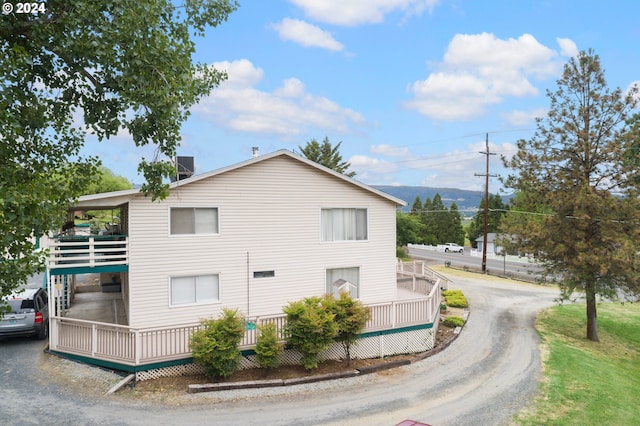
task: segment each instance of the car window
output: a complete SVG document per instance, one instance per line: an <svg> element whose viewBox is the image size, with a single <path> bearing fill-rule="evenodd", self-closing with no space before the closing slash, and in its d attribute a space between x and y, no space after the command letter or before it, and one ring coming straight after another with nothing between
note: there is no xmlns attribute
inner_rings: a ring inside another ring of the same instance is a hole
<svg viewBox="0 0 640 426"><path fill-rule="evenodd" d="M10 306L13 313L22 313L26 311L28 312L35 309L34 301L31 299L22 299L24 300L16 299L9 299L8 302Z"/></svg>

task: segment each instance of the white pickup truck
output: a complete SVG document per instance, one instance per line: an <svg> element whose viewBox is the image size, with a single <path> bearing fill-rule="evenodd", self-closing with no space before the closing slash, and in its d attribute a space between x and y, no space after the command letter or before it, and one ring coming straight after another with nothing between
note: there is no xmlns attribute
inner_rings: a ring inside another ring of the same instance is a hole
<svg viewBox="0 0 640 426"><path fill-rule="evenodd" d="M437 247L438 251L443 251L446 253L452 252L457 253L462 253L464 252L464 248L455 243L445 243L447 244L438 245Z"/></svg>

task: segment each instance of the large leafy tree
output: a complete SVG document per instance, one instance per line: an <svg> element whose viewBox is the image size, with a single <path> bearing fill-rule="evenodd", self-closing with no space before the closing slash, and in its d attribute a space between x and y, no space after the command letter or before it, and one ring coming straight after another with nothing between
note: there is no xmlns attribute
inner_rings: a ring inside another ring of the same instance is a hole
<svg viewBox="0 0 640 426"><path fill-rule="evenodd" d="M150 144L157 148L155 158L143 159L139 167L146 180L142 190L155 198L167 195L166 177L172 173L171 161L180 138L180 129L192 105L214 88L227 75L205 64L195 64L192 60L195 46L192 36L202 36L208 27L214 27L226 20L237 5L234 0L186 0L182 3L168 0L76 0L47 0L45 13L4 15L0 21L0 205L0 296L5 295L42 266L34 249L33 236L62 224L68 202L83 192L87 182L97 171L98 159L79 156L86 134L93 134L102 141L123 131L129 133L137 146Z"/></svg>
<svg viewBox="0 0 640 426"><path fill-rule="evenodd" d="M122 176L116 175L106 167L100 166L98 170L98 176L96 177L89 183L84 191L84 194L95 194L116 191L129 189L133 188L133 186L126 177Z"/></svg>
<svg viewBox="0 0 640 426"><path fill-rule="evenodd" d="M590 51L582 52L566 64L555 92L548 91L550 106L547 119L538 119L536 132L531 139L518 141L516 155L503 161L515 172L504 183L518 192L517 203L508 215L516 217L506 222L506 231L515 236L515 242L529 252L536 253L548 272L558 278L563 296L568 298L575 290L583 292L586 299L587 336L589 340L598 341L597 316L597 296L615 297L622 293L638 293L638 261L640 193L634 161L629 161L629 154L640 137L637 126L630 124L629 115L637 105L638 88L634 87L624 95L620 89L610 90L607 86L598 56ZM536 205L536 211L526 210Z"/></svg>
<svg viewBox="0 0 640 426"><path fill-rule="evenodd" d="M312 139L303 147L298 147L303 155L308 159L349 177L353 177L357 174L352 171L348 171L350 163L346 161L343 161L342 156L339 151L342 142L338 142L334 147L326 136L320 144L316 139Z"/></svg>

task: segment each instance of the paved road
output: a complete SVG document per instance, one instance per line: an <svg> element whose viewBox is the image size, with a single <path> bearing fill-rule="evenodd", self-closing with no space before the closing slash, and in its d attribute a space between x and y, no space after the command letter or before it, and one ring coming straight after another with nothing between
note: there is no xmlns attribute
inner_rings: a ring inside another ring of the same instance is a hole
<svg viewBox="0 0 640 426"><path fill-rule="evenodd" d="M485 278L471 279L455 277L453 288L461 288L470 300L471 315L460 337L445 351L409 366L357 378L282 388L257 389L177 396L169 404L135 401L120 396L98 397L70 392L25 366L38 365L38 358L47 356L41 353L42 343L26 339L0 342L0 410L5 424L75 425L88 424L158 425L189 424L241 425L250 424L273 425L393 425L408 418L436 425L503 425L533 397L540 374L540 359L537 346L538 339L533 327L536 312L552 304L559 291L536 286L492 281Z"/></svg>
<svg viewBox="0 0 640 426"><path fill-rule="evenodd" d="M525 258L518 261L510 260L511 257L504 258L500 256L487 256L487 268L491 271L493 275L500 274L508 274L515 277L534 277L539 276L542 271L542 267L532 262L527 262ZM482 260L482 256L471 256L467 248L463 254L457 253L447 253L435 251L421 251L417 253L413 253L412 257L434 262L435 264L442 265L449 261L452 266L460 268L466 266L473 268L481 268Z"/></svg>

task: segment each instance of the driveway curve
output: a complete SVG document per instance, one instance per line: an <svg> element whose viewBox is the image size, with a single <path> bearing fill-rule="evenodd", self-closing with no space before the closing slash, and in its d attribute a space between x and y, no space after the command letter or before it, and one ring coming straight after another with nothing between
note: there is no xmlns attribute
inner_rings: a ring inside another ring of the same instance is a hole
<svg viewBox="0 0 640 426"><path fill-rule="evenodd" d="M238 390L210 393L169 395L164 399L153 401L132 400L127 394L95 397L95 392L76 392L84 386L96 388L95 382L83 379L78 372L69 392L69 381L62 385L21 364L35 361L32 357L20 355L15 351L42 347L39 343L31 341L20 343L0 341L0 374L3 384L0 394L0 411L9 424L111 424L134 425L212 424L219 425L254 424L269 425L394 425L407 418L435 425L505 424L534 397L541 374L541 362L534 322L537 312L553 304L559 293L557 289L515 283L504 280L455 276L453 288L461 288L470 302L471 313L461 335L445 350L414 364L360 377L286 387ZM79 367L74 370L91 372L91 368ZM36 405L37 409L24 409Z"/></svg>

